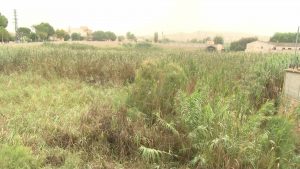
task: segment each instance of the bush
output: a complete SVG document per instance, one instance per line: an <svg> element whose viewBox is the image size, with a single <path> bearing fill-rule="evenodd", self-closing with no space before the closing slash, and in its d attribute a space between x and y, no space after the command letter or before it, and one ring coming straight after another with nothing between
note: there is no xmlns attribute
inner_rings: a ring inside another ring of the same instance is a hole
<svg viewBox="0 0 300 169"><path fill-rule="evenodd" d="M121 158L123 157L127 158L134 153L138 149L134 141L134 135L133 128L131 124L126 117L127 109L123 108L117 111L113 110L113 108L109 105L98 105L92 107L88 112L81 117L81 123L80 128L84 142L81 143L81 145L85 151L90 151L95 150L100 151L104 151L106 150L105 154L110 153L116 155Z"/></svg>
<svg viewBox="0 0 300 169"><path fill-rule="evenodd" d="M296 37L297 37L297 33L289 33L291 32L285 33L278 33L280 32L276 33L270 38L270 42L289 43L295 43Z"/></svg>
<svg viewBox="0 0 300 169"><path fill-rule="evenodd" d="M243 38L237 41L231 43L230 46L230 50L235 51L244 51L246 49L246 45L251 42L259 40L255 37L250 37L248 38Z"/></svg>
<svg viewBox="0 0 300 169"><path fill-rule="evenodd" d="M71 40L74 41L78 41L82 40L81 34L79 33L72 33L71 36Z"/></svg>
<svg viewBox="0 0 300 169"><path fill-rule="evenodd" d="M151 48L153 45L150 43L144 42L140 42L142 43L138 43L134 46L137 48Z"/></svg>
<svg viewBox="0 0 300 169"><path fill-rule="evenodd" d="M38 166L39 166L37 161L32 155L29 149L25 147L21 146L15 146L5 145L1 145L0 148L0 168L7 169L17 169L15 168L22 169L31 169L38 168Z"/></svg>
<svg viewBox="0 0 300 169"><path fill-rule="evenodd" d="M92 33L92 39L95 41L104 41L108 40L115 41L117 39L117 35L116 37L115 33L108 31L107 32L101 31L96 31Z"/></svg>
<svg viewBox="0 0 300 169"><path fill-rule="evenodd" d="M184 88L187 77L181 67L176 64L172 63L168 63L158 62L151 60L149 61L145 61L137 72L136 80L129 98L128 103L136 107L141 111L146 114L153 120L154 116L153 111L161 111L163 116L166 115L171 115L174 111L173 107L174 105L174 99L178 90Z"/></svg>

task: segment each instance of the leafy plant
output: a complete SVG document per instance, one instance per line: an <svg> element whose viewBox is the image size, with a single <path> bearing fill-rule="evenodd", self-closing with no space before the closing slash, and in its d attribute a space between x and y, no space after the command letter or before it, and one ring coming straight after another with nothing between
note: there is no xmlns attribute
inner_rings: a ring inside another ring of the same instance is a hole
<svg viewBox="0 0 300 169"><path fill-rule="evenodd" d="M17 168L24 169L30 169L39 168L39 164L37 160L33 156L31 152L28 148L21 146L14 145L14 146L9 145L5 144L2 144L0 147L0 168L13 169Z"/></svg>

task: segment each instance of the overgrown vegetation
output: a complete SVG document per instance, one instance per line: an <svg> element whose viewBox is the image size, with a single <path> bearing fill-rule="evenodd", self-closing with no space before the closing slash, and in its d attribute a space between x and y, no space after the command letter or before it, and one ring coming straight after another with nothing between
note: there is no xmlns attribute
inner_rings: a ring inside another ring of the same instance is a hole
<svg viewBox="0 0 300 169"><path fill-rule="evenodd" d="M135 47L99 48L78 44L45 45L26 47L0 47L0 168L153 168L222 168L226 169L237 168L245 169L252 168L272 168L292 169L300 167L299 147L298 138L294 131L296 112L292 111L282 100L283 71L293 60L289 54L276 54L208 53L202 51L161 49L147 46ZM285 107L286 116L281 113L281 107Z"/></svg>
<svg viewBox="0 0 300 169"><path fill-rule="evenodd" d="M290 32L286 33L282 33L278 32L276 33L270 38L270 42L285 43L295 43L297 35L297 33L292 33Z"/></svg>
<svg viewBox="0 0 300 169"><path fill-rule="evenodd" d="M247 38L241 38L240 40L232 42L230 45L230 50L233 51L244 51L246 48L247 44L253 42L253 41L257 41L259 39L256 37L249 37Z"/></svg>

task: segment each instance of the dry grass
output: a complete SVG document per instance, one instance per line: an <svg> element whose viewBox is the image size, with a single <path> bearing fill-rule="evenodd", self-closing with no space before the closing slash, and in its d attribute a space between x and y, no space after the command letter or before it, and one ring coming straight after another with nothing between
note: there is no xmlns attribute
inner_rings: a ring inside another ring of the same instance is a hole
<svg viewBox="0 0 300 169"><path fill-rule="evenodd" d="M284 101L280 100L283 77L283 70L291 60L288 54L272 54L264 57L258 54L230 53L207 53L197 50L163 49L144 45L123 47L104 48L81 44L46 44L38 46L0 46L0 59L0 145L8 145L7 149L11 154L10 158L23 158L12 151L18 146L31 161L38 161L38 168L189 168L275 168L279 165L283 168L298 168L299 146L296 144L290 129L294 123L295 113L290 109L285 109L286 114L275 115Z"/></svg>

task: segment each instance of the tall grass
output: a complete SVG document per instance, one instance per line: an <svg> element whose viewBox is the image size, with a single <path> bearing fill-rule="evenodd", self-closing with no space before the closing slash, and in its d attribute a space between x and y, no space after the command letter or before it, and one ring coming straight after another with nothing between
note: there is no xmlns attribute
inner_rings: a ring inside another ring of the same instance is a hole
<svg viewBox="0 0 300 169"><path fill-rule="evenodd" d="M11 155L4 161L0 159L0 168L4 168L13 161L20 161L14 164L39 168L110 168L114 167L133 168L159 167L164 168L178 167L201 168L299 168L299 148L294 130L295 116L297 112L290 112L290 116L283 116L280 111L284 69L293 62L292 56L285 54L208 53L201 51L160 49L147 46L110 48L99 48L77 44L45 44L40 46L24 47L0 47L0 145L5 148L0 153L8 151ZM16 148L20 153L14 154Z"/></svg>

